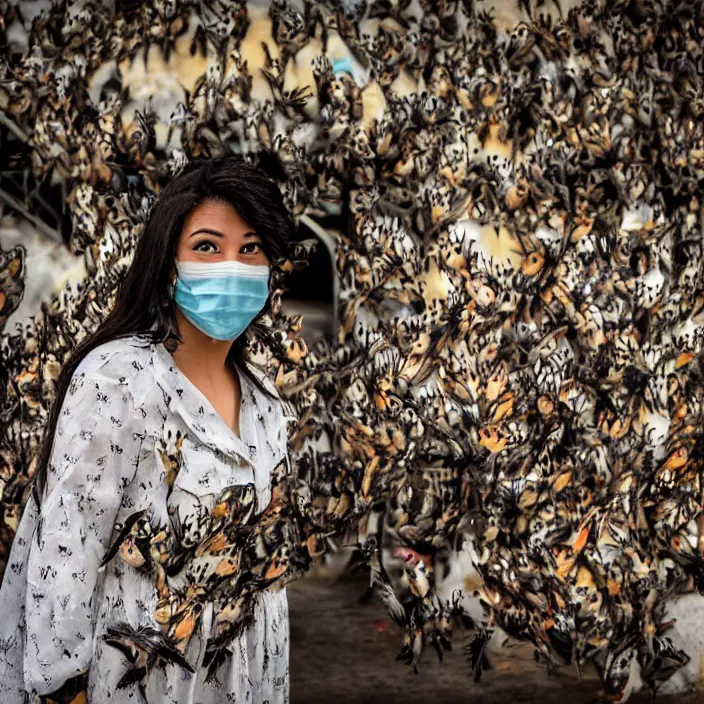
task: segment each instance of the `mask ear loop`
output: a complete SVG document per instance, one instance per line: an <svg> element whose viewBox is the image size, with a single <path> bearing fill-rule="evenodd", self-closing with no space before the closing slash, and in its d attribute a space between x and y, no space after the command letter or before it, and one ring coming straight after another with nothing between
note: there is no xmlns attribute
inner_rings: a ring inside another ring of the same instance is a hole
<svg viewBox="0 0 704 704"><path fill-rule="evenodd" d="M171 276L170 281L168 285L167 292L167 296L163 306L166 308L173 304L175 295L175 291L177 278L177 272L173 269Z"/></svg>
<svg viewBox="0 0 704 704"><path fill-rule="evenodd" d="M163 306L164 309L173 308L170 315L171 321L169 325L169 329L164 344L165 348L171 353L175 351L180 342L177 334L174 329L174 324L176 320L174 308L175 304L175 290L177 278L177 271L173 269L167 291L167 296Z"/></svg>

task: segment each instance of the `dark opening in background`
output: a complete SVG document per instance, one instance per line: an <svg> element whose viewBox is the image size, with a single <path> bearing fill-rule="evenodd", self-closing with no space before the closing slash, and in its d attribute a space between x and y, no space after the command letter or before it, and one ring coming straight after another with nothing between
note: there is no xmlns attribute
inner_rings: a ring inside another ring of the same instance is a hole
<svg viewBox="0 0 704 704"><path fill-rule="evenodd" d="M309 266L303 269L292 272L287 279L287 290L284 295L282 303L283 311L288 315L303 315L302 335L308 344L321 337L333 338L336 334L335 269L330 249L333 241L332 235L327 233L321 237L321 231L308 226L302 219L296 234L296 240L317 239L318 245ZM323 230L327 230L329 223L324 225L317 223Z"/></svg>

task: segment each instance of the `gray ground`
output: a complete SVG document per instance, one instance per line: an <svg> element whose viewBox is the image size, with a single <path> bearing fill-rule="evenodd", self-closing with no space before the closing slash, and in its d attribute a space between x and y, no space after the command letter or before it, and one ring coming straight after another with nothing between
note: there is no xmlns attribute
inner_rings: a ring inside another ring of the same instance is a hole
<svg viewBox="0 0 704 704"><path fill-rule="evenodd" d="M531 648L520 646L512 650L510 658L493 661L494 670L484 673L481 683L475 684L469 674L463 653L466 636L460 630L456 633L454 650L447 654L442 664L431 650L425 653L417 676L412 675L407 667L394 661L401 644L400 632L386 615L383 607L377 600L367 605L358 605L356 601L366 587L364 579L347 578L331 587L320 581L305 580L288 586L291 624L291 692L293 704L356 704L380 702L387 704L445 704L465 702L475 704L595 704L599 687L593 674L587 673L579 680L571 667L549 677L533 660ZM656 704L694 704L704 700L694 697L657 697ZM629 704L644 704L653 700L649 694L630 698Z"/></svg>

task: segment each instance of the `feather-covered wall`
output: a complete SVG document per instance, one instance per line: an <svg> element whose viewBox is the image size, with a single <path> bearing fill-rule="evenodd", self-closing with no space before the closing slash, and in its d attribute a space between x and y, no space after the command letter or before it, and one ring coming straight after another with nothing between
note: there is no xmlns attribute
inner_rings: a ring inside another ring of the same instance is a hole
<svg viewBox="0 0 704 704"><path fill-rule="evenodd" d="M433 568L408 563L404 590L393 590L380 558L388 541L439 554L466 541L482 580L474 595L485 609L485 619L471 622L475 655L496 628L533 643L540 658L551 664L596 664L610 698L629 695L634 670L654 690L693 657L669 642L663 608L679 595L704 590L702 488L702 180L704 176L704 6L700 0L483 3L436 0L250 5L232 0L137 3L64 2L30 21L5 0L2 11L3 55L0 78L4 170L29 173L28 189L44 183L65 189L71 251L83 254L88 275L78 288L63 291L22 329L6 329L2 339L0 555L6 554L32 476L35 452L60 365L71 348L97 325L109 307L155 193L191 158L235 152L263 165L276 178L294 215L338 221L335 256L340 308L338 335L307 348L300 337L301 319L277 314L251 343L252 359L269 368L298 421L290 431L296 476L281 479L282 503L253 530L267 547L289 541L275 556L248 555L255 575L275 564L280 585L302 572L336 535L356 535L389 611L406 632L401 659L415 667L425 646L447 647L462 601L437 597ZM2 253L2 322L20 300L24 269L21 249ZM300 243L280 273L305 265L312 243ZM482 657L472 657L478 679Z"/></svg>

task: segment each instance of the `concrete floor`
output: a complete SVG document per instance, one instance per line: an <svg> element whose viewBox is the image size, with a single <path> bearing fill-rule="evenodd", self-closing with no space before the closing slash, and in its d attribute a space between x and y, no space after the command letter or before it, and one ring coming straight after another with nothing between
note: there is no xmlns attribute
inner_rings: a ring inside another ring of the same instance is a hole
<svg viewBox="0 0 704 704"><path fill-rule="evenodd" d="M367 605L356 604L366 587L366 580L346 578L331 587L318 580L307 579L288 586L291 630L291 704L374 704L457 704L465 702L473 704L593 704L598 701L599 684L593 672L584 673L581 682L572 667L548 676L543 668L534 662L531 647L521 645L511 649L510 657L493 659L491 671L485 672L479 685L473 682L462 650L468 636L460 631L455 634L455 647L440 664L433 650L425 652L417 676L394 659L401 646L401 631L390 621L378 599ZM657 697L657 704L693 704L704 701L700 696L686 697ZM646 693L632 697L628 704L642 704L653 701L652 695Z"/></svg>

